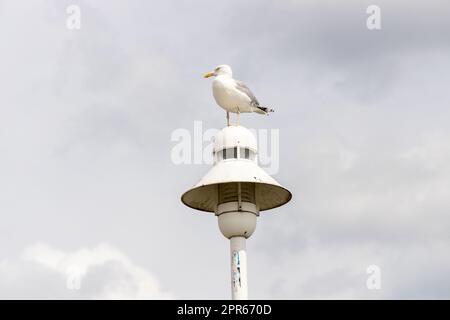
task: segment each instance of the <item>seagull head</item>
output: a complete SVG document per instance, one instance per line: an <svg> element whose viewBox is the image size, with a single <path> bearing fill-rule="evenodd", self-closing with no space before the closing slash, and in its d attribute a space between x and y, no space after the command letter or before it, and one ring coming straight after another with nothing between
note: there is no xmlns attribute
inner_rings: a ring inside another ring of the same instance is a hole
<svg viewBox="0 0 450 320"><path fill-rule="evenodd" d="M223 76L232 77L232 71L230 66L226 65L218 65L214 70L214 71L204 74L204 78L208 78L213 76L215 77L219 76Z"/></svg>

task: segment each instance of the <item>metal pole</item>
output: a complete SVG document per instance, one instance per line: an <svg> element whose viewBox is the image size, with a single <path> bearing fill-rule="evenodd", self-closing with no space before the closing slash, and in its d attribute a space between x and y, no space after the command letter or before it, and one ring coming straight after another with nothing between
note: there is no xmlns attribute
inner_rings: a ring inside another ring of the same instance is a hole
<svg viewBox="0 0 450 320"><path fill-rule="evenodd" d="M246 240L246 238L239 236L230 238L231 265L231 277L232 299L235 300L248 300L247 270Z"/></svg>

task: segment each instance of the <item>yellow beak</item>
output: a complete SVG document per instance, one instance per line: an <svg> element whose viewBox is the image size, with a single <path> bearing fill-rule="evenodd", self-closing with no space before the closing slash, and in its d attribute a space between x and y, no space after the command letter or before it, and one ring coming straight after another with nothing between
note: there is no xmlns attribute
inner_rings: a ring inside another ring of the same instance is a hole
<svg viewBox="0 0 450 320"><path fill-rule="evenodd" d="M203 75L204 78L208 78L212 76L214 76L214 72L209 72Z"/></svg>

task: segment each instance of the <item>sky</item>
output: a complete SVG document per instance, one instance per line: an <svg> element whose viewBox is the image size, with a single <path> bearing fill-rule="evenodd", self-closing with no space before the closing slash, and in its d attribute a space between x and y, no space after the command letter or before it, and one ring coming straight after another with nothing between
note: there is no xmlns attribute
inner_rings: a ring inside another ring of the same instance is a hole
<svg viewBox="0 0 450 320"><path fill-rule="evenodd" d="M293 200L281 208L261 213L255 234L248 240L249 298L258 299L450 299L450 51L450 4L449 0L411 1L320 0L240 1L122 1L0 0L0 159L0 299L226 299L230 298L229 242L219 233L216 217L187 208L180 201L181 194L197 182L211 167L206 163L175 164L170 154L176 145L171 136L178 129L188 130L195 140L194 125L201 122L202 130L224 128L226 115L213 101L210 80L202 79L202 74L221 64L230 64L235 77L246 82L261 102L277 110L267 118L253 113L241 115L241 124L254 130L280 133L271 159L279 164L273 177L292 192ZM381 15L381 30L369 30L366 25L368 5L378 5ZM80 29L67 28L68 6L75 5L80 9ZM369 288L370 266L377 266L379 287Z"/></svg>

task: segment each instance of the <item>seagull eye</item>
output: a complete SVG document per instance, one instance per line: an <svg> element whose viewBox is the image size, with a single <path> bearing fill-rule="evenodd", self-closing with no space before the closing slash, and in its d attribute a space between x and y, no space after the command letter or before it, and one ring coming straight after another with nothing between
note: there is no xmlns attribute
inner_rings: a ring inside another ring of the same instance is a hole
<svg viewBox="0 0 450 320"><path fill-rule="evenodd" d="M215 72L219 71L220 69L220 67L217 67L215 70Z"/></svg>

